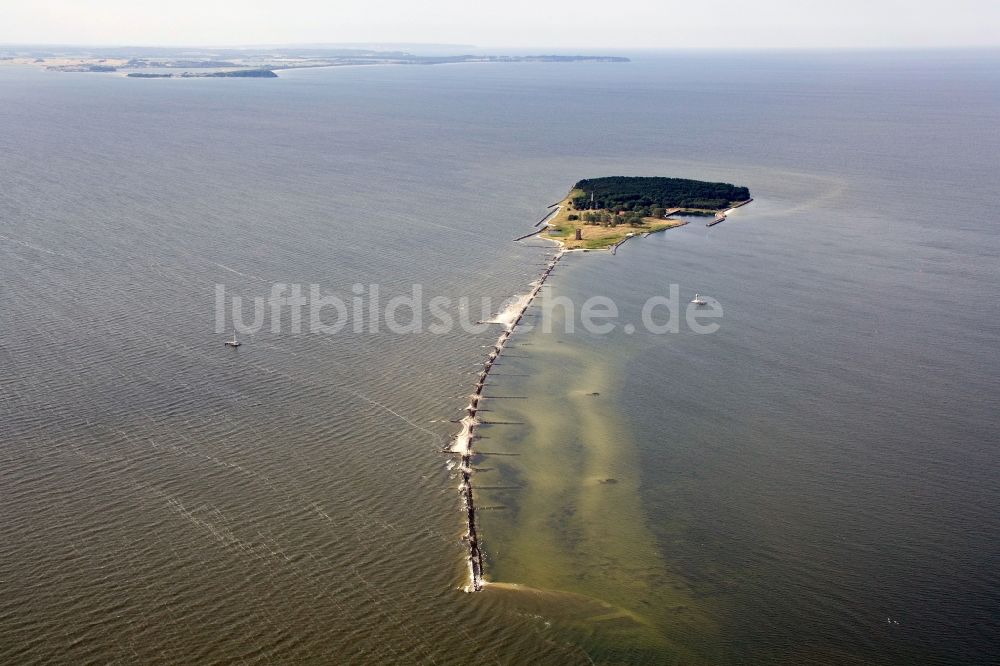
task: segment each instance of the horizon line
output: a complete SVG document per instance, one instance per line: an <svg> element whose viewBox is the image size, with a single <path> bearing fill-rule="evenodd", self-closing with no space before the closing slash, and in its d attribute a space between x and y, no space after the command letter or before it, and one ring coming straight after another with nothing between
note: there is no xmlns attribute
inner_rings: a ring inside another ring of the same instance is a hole
<svg viewBox="0 0 1000 666"><path fill-rule="evenodd" d="M239 43L222 44L200 43L189 43L89 42L0 42L0 47L87 48L155 48L188 49L250 49L273 48L367 48L373 50L377 47L410 47L483 50L488 49L550 51L582 50L628 52L655 51L799 51L947 51L1000 50L1000 44L869 45L818 45L798 46L794 45L774 46L752 45L718 46L703 46L697 45L616 47L612 46L557 46L481 45L440 42L388 41Z"/></svg>

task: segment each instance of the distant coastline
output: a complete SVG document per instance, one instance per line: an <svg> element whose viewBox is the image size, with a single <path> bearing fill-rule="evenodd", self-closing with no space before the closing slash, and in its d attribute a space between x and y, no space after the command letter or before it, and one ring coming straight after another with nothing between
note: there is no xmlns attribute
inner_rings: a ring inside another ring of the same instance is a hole
<svg viewBox="0 0 1000 666"><path fill-rule="evenodd" d="M355 49L336 49L286 48L261 50L218 49L194 50L138 48L92 49L68 47L56 50L24 48L0 49L0 64L31 65L43 67L49 71L84 73L116 73L131 78L180 78L203 77L238 78L276 78L279 71L308 68L383 65L426 65L476 63L628 63L630 59L622 56L541 54L537 55L416 55L408 52Z"/></svg>

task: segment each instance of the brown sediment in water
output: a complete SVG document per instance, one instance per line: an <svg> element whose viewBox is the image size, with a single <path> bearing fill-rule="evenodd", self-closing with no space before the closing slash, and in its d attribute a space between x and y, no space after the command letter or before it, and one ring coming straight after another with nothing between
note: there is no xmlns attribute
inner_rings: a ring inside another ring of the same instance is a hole
<svg viewBox="0 0 1000 666"><path fill-rule="evenodd" d="M466 410L466 416L458 422L463 426L448 450L460 457L460 470L462 482L460 488L466 513L467 531L464 538L467 543L469 552L470 583L466 589L479 592L484 586L483 571L483 556L478 537L472 479L473 473L472 459L475 454L473 444L476 438L476 431L479 426L488 423L494 425L505 424L501 422L487 422L478 420L479 406L489 373L496 364L515 330L525 316L526 311L540 292L559 261L569 250L561 240L545 238L558 244L560 249L545 266L529 293L489 321L480 323L495 323L505 326L503 331L488 354ZM560 202L548 208L555 208L535 224L539 226L558 215L562 207ZM544 228L516 239L522 240L540 235Z"/></svg>
<svg viewBox="0 0 1000 666"><path fill-rule="evenodd" d="M467 531L465 538L469 549L470 585L466 588L470 591L480 591L483 587L483 557L479 542L476 523L476 509L474 500L472 479L473 473L472 458L475 454L473 443L476 438L476 428L484 423L500 424L502 422L486 422L478 420L479 405L489 373L497 362L516 328L524 318L525 313L539 293L545 281L563 255L565 250L559 250L548 263L530 292L488 322L503 325L504 329L491 349L484 363L469 404L466 408L466 417L461 420L463 428L456 436L449 450L460 456L460 470L462 481L460 488L466 513Z"/></svg>
<svg viewBox="0 0 1000 666"><path fill-rule="evenodd" d="M484 587L483 570L483 556L478 537L472 478L474 470L472 464L477 428L482 425L502 425L519 424L514 422L479 421L480 403L489 373L497 363L513 333L526 315L526 311L540 292L561 258L568 252L589 250L582 248L568 248L566 243L558 239L540 235L546 230L544 226L539 230L516 239L516 241L538 236L557 243L560 249L545 266L538 279L534 282L531 291L492 319L482 323L494 323L502 325L504 329L487 356L480 373L464 417L461 421L462 429L455 437L449 451L459 456L462 482L460 488L466 512L467 526L466 539L469 551L470 583L466 588L470 591L479 591ZM548 208L554 208L536 223L536 227L557 218L569 198ZM637 235L633 233L606 248L614 255L619 246ZM669 228L684 225L685 221L675 221L674 225L668 225L645 232L644 236ZM607 478L600 481L601 485L615 485L618 479ZM599 396L599 392L592 392L590 396Z"/></svg>

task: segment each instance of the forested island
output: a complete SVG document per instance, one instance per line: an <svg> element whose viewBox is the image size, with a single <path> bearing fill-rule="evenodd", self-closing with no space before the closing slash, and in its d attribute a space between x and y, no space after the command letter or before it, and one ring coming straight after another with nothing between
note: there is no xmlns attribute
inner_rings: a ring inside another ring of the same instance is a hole
<svg viewBox="0 0 1000 666"><path fill-rule="evenodd" d="M751 200L749 188L725 183L663 177L630 177L617 176L581 180L575 184L565 199L559 203L556 212L545 220L546 224L542 237L560 241L568 249L598 249L611 247L638 233L647 234L685 224L684 220L672 217L676 215L714 215L717 221L725 218L725 211L743 205Z"/></svg>

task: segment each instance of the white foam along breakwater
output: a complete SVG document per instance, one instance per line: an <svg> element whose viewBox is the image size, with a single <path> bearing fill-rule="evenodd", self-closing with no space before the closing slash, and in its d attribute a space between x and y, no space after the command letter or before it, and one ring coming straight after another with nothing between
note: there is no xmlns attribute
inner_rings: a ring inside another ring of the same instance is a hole
<svg viewBox="0 0 1000 666"><path fill-rule="evenodd" d="M481 423L477 417L480 402L488 375L509 341L513 333L565 251L561 249L552 258L538 279L532 283L532 289L526 294L515 297L503 310L485 322L501 325L503 330L488 355L478 376L474 391L466 408L466 416L460 420L461 428L448 451L459 457L460 489L465 509L467 522L467 532L464 538L468 545L470 580L467 591L480 591L483 587L483 557L479 544L476 526L476 515L472 485L474 445L476 430Z"/></svg>

